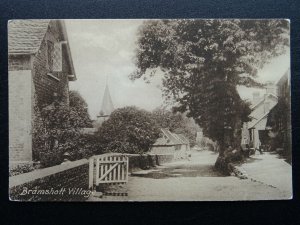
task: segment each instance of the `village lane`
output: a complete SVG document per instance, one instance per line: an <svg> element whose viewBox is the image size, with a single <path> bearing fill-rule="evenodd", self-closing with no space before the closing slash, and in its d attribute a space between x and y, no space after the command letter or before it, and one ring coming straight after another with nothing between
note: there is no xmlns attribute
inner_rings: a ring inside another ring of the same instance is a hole
<svg viewBox="0 0 300 225"><path fill-rule="evenodd" d="M229 201L240 200L281 199L286 196L282 191L275 187L259 182L254 181L250 179L242 179L232 176L225 176L221 174L214 169L214 164L218 154L208 151L202 151L193 153L190 161L186 160L168 163L149 170L143 170L132 173L129 179L127 187L128 196L120 197L104 196L101 201L175 201L221 201L225 200Z"/></svg>

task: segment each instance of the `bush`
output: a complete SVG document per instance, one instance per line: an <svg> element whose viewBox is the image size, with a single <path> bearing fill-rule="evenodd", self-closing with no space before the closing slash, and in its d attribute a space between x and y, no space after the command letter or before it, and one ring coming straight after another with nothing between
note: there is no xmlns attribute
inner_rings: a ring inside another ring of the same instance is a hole
<svg viewBox="0 0 300 225"><path fill-rule="evenodd" d="M9 169L9 176L13 176L25 173L30 172L34 170L34 167L30 164L21 164Z"/></svg>
<svg viewBox="0 0 300 225"><path fill-rule="evenodd" d="M99 140L99 137L93 134L82 134L78 139L76 142L76 150L74 147L73 151L70 151L71 160L76 160L84 158L88 158L94 155L103 154L104 152L104 148L101 144Z"/></svg>
<svg viewBox="0 0 300 225"><path fill-rule="evenodd" d="M215 153L218 149L218 148L217 144L210 139L206 137L202 137L200 141L197 143L201 148L205 148L211 151L215 151Z"/></svg>
<svg viewBox="0 0 300 225"><path fill-rule="evenodd" d="M141 110L135 107L127 107L118 109L113 112L108 120L104 122L97 132L97 135L105 152L135 153L141 154L150 150L151 145L155 142L159 135L159 130L156 125L150 113L144 110Z"/></svg>
<svg viewBox="0 0 300 225"><path fill-rule="evenodd" d="M87 104L81 95L76 91L69 91L69 106L72 108L76 109L76 111L79 115L84 125L84 127L92 127L92 121L89 116L87 108Z"/></svg>
<svg viewBox="0 0 300 225"><path fill-rule="evenodd" d="M221 156L219 155L215 163L215 168L217 169L224 174L229 175L232 171L232 167L233 163L239 163L243 161L244 159L242 151L238 150L230 152L225 153L223 156Z"/></svg>
<svg viewBox="0 0 300 225"><path fill-rule="evenodd" d="M63 154L67 152L77 159L78 147L78 141L81 135L80 133L80 129L85 126L85 121L82 120L80 114L76 108L68 106L62 103L56 101L51 104L43 108L40 112L36 110L34 123L33 136L33 156L35 161L40 161L42 167L46 167L53 166L59 164L63 161Z"/></svg>

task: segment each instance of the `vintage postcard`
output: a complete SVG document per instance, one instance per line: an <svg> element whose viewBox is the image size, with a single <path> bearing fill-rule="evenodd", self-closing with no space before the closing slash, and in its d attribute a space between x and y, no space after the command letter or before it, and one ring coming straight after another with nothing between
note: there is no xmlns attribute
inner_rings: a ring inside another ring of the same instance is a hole
<svg viewBox="0 0 300 225"><path fill-rule="evenodd" d="M199 19L71 20L39 20L9 20L8 25L9 130L9 196L12 201L87 201L91 202L118 201L227 201L292 199L292 184L290 33L290 21L283 19L248 20L244 19Z"/></svg>

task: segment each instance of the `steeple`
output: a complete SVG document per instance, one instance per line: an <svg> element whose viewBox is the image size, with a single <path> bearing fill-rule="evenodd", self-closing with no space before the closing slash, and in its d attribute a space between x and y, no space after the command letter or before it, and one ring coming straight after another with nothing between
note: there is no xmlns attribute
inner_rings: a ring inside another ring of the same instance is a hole
<svg viewBox="0 0 300 225"><path fill-rule="evenodd" d="M114 110L114 108L110 94L108 85L106 83L106 85L103 98L102 103L101 109L99 113L99 117L106 117L110 115Z"/></svg>
<svg viewBox="0 0 300 225"><path fill-rule="evenodd" d="M97 119L94 125L95 128L99 128L105 120L107 120L111 114L114 110L114 108L110 93L107 80L108 77L106 77L106 84L103 97L102 102L101 108L99 114L97 115Z"/></svg>

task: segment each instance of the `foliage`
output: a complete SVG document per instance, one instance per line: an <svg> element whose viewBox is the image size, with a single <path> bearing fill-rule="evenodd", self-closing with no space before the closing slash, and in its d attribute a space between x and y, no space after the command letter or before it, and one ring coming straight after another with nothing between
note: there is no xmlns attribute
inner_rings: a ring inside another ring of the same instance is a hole
<svg viewBox="0 0 300 225"><path fill-rule="evenodd" d="M289 25L287 20L201 20L181 20L153 20L145 22L139 30L135 63L138 69L130 76L132 80L142 78L148 79L155 75L155 70L159 68L164 72L163 83L163 90L166 99L173 99L177 105L175 109L182 112L187 111L189 116L194 118L196 122L203 129L204 135L217 142L221 147L219 151L223 152L225 143L234 141L233 145L239 145L242 122L247 121L250 112L249 105L241 100L236 88L239 84L248 87L260 87L264 85L256 81L257 71L273 57L281 54L285 51L285 47L289 45Z"/></svg>
<svg viewBox="0 0 300 225"><path fill-rule="evenodd" d="M140 153L147 152L158 137L159 131L154 122L152 118L150 113L144 110L139 109L135 107L125 107L116 110L112 113L108 120L104 121L102 125L99 129L97 134L105 151L109 152L132 153Z"/></svg>
<svg viewBox="0 0 300 225"><path fill-rule="evenodd" d="M88 158L96 154L102 154L103 152L103 147L101 144L100 139L97 135L93 134L81 134L81 135L77 141L76 142L77 151L76 152L72 151L74 152L72 158L75 159Z"/></svg>
<svg viewBox="0 0 300 225"><path fill-rule="evenodd" d="M182 134L189 139L191 147L192 146L194 146L196 141L196 137L197 131L201 131L198 125L196 124L192 118L187 118L183 113L177 112L176 113L162 108L157 108L152 112L153 118L155 122L157 127L162 128L167 128L172 132L179 134Z"/></svg>
<svg viewBox="0 0 300 225"><path fill-rule="evenodd" d="M86 102L80 94L76 91L70 91L69 94L69 106L76 109L77 112L82 119L85 127L87 127L91 128L92 126L92 120L91 120L87 110L87 104Z"/></svg>
<svg viewBox="0 0 300 225"><path fill-rule="evenodd" d="M77 143L80 137L80 129L85 126L85 121L82 119L80 114L75 107L70 107L58 101L54 101L53 103L45 107L39 112L36 110L35 122L33 132L33 137L34 159L39 160L44 167L52 166L61 163L63 159L63 155L66 151L72 156L70 157L76 158L77 153L78 149Z"/></svg>
<svg viewBox="0 0 300 225"><path fill-rule="evenodd" d="M9 176L13 176L29 172L34 170L34 167L30 164L22 164L18 165L15 167L9 169Z"/></svg>
<svg viewBox="0 0 300 225"><path fill-rule="evenodd" d="M211 151L217 151L218 149L218 147L215 142L214 142L210 139L206 137L202 137L201 140L200 140L197 142L196 143L199 147L204 148L206 148Z"/></svg>

